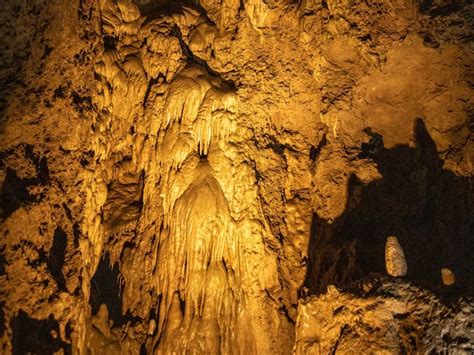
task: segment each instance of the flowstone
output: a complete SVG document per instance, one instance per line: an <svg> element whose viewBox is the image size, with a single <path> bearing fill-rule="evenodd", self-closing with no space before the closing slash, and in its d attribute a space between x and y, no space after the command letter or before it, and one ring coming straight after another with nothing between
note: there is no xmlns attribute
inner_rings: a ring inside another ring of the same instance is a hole
<svg viewBox="0 0 474 355"><path fill-rule="evenodd" d="M166 1L162 0L32 1L5 0L0 3L0 63L0 202L0 353L199 353L280 354L341 351L472 351L472 343L473 245L472 241L474 140L472 130L472 5L470 1L290 1L236 0Z"/></svg>

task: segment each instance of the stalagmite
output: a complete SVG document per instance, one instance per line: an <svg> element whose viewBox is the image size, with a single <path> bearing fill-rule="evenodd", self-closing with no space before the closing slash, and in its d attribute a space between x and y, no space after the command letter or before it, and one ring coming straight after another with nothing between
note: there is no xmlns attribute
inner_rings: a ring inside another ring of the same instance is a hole
<svg viewBox="0 0 474 355"><path fill-rule="evenodd" d="M468 330L474 307L468 295L473 293L472 237L473 203L472 74L472 1L464 0L409 1L271 0L83 0L79 1L1 0L0 5L0 337L0 354L189 354L426 353L472 353L474 338Z"/></svg>
<svg viewBox="0 0 474 355"><path fill-rule="evenodd" d="M407 266L404 252L396 236L390 236L386 238L385 251L385 262L386 270L389 275L395 277L399 277L407 275Z"/></svg>
<svg viewBox="0 0 474 355"><path fill-rule="evenodd" d="M156 322L153 318L152 320L150 320L148 328L148 335L153 335L156 329Z"/></svg>
<svg viewBox="0 0 474 355"><path fill-rule="evenodd" d="M455 284L456 280L455 275L449 268L442 268L441 271L441 278L444 286L451 286Z"/></svg>

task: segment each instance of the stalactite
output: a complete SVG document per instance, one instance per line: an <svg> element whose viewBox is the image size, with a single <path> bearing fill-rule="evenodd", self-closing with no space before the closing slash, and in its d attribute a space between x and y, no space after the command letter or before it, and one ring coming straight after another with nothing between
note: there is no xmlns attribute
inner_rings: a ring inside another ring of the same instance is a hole
<svg viewBox="0 0 474 355"><path fill-rule="evenodd" d="M473 352L469 323L472 318L472 193L472 86L469 78L472 4L468 1L373 0L368 7L365 1L202 0L198 1L112 0L89 1L4 0L0 5L0 63L0 203L0 353L134 353L287 354L356 352L427 353Z"/></svg>

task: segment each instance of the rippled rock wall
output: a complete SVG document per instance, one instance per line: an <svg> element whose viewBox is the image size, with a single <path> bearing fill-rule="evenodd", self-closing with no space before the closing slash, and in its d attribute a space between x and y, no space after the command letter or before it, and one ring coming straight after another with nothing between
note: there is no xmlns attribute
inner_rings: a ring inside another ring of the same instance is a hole
<svg viewBox="0 0 474 355"><path fill-rule="evenodd" d="M149 353L306 353L353 349L396 352L422 350L472 351L472 309L473 201L472 22L474 7L469 1L434 0L314 1L242 1L82 0L77 2L6 0L0 6L2 45L0 80L0 176L1 184L0 331L2 352ZM385 264L385 246L388 236L395 236L406 266L394 270ZM380 279L385 272L404 279ZM438 337L442 339L432 346L424 340Z"/></svg>

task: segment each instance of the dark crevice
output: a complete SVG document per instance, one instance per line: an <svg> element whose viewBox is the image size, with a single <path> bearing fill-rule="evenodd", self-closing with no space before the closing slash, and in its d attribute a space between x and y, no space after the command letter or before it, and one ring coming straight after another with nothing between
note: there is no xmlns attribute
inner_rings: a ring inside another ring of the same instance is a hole
<svg viewBox="0 0 474 355"><path fill-rule="evenodd" d="M196 11L210 23L215 26L215 24L207 15L206 9L201 5L200 1L196 0L155 0L143 5L139 5L140 10L141 14L146 16L146 20L145 23L164 15L171 15L176 14L183 13L183 8L188 8L192 9Z"/></svg>
<svg viewBox="0 0 474 355"><path fill-rule="evenodd" d="M156 312L155 307L152 307L150 310L148 319L150 320L154 319L152 320L155 320L157 319L157 315Z"/></svg>
<svg viewBox="0 0 474 355"><path fill-rule="evenodd" d="M51 274L56 282L60 290L66 290L66 285L62 269L64 265L67 245L67 234L59 227L57 227L54 233L53 243L49 251L47 263L48 269Z"/></svg>
<svg viewBox="0 0 474 355"><path fill-rule="evenodd" d="M270 141L262 148L273 150L276 154L280 156L286 167L287 165L287 158L285 154L285 150L292 152L297 153L294 148L287 144L281 143L275 136L271 135L265 135L265 137ZM255 141L257 148L260 148L260 144L258 144L256 140Z"/></svg>
<svg viewBox="0 0 474 355"><path fill-rule="evenodd" d="M67 217L70 221L73 221L72 211L71 210L67 205L66 203L62 203L62 207L63 207Z"/></svg>
<svg viewBox="0 0 474 355"><path fill-rule="evenodd" d="M90 164L94 157L94 151L90 150L92 151L88 151L84 152L84 156L81 158L80 163L82 167L86 167L86 166L90 165Z"/></svg>
<svg viewBox="0 0 474 355"><path fill-rule="evenodd" d="M158 82L158 78L150 78L144 98L143 103L143 108L145 108L148 101L148 100L152 87Z"/></svg>
<svg viewBox="0 0 474 355"><path fill-rule="evenodd" d="M116 49L117 42L118 42L117 38L114 37L109 35L105 35L104 37L103 35L103 42L105 51L111 51Z"/></svg>
<svg viewBox="0 0 474 355"><path fill-rule="evenodd" d="M317 147L313 146L311 146L310 151L310 159L312 162L316 161L317 158L320 154L322 150L327 144L328 143L327 141L326 134L323 134L322 138L319 143Z"/></svg>
<svg viewBox="0 0 474 355"><path fill-rule="evenodd" d="M7 218L9 216L22 205L37 201L37 197L29 194L28 187L32 185L36 185L39 182L37 178L20 178L14 170L7 168L5 178L2 187L1 202L3 218Z"/></svg>
<svg viewBox="0 0 474 355"><path fill-rule="evenodd" d="M182 314L183 314L184 316L186 307L185 300L180 297L182 296L179 296L180 308Z"/></svg>
<svg viewBox="0 0 474 355"><path fill-rule="evenodd" d="M216 23L213 21L208 17L206 9L202 6L200 0L187 0L190 1L195 10L197 10L206 20L206 21L210 23L211 25L216 26Z"/></svg>
<svg viewBox="0 0 474 355"><path fill-rule="evenodd" d="M361 147L360 148L359 158L368 158L373 157L377 154L379 149L384 146L383 145L383 139L382 135L372 131L373 130L369 127L364 129L364 131L370 138L369 142L367 143L362 143Z"/></svg>
<svg viewBox="0 0 474 355"><path fill-rule="evenodd" d="M429 11L429 15L433 17L443 16L447 16L453 13L462 9L462 5L457 2L459 1L452 1L451 3L444 6L437 7Z"/></svg>
<svg viewBox="0 0 474 355"><path fill-rule="evenodd" d="M440 44L438 40L431 35L429 34L425 34L423 40L423 41L424 46L431 48L436 48L440 47Z"/></svg>
<svg viewBox="0 0 474 355"><path fill-rule="evenodd" d="M282 313L290 324L295 325L295 321L292 319L286 306L285 305L281 305L279 309L280 313Z"/></svg>
<svg viewBox="0 0 474 355"><path fill-rule="evenodd" d="M282 144L278 142L272 141L265 146L265 148L269 148L272 150L283 159L284 159L286 163L286 157L284 153L285 151L285 145Z"/></svg>
<svg viewBox="0 0 474 355"><path fill-rule="evenodd" d="M17 316L12 319L10 324L12 329L12 352L14 355L33 354L53 354L58 352L62 349L65 354L72 354L71 345L62 341L59 336L59 325L52 315L47 319L43 320L37 320L28 316L24 311L20 310Z"/></svg>
<svg viewBox="0 0 474 355"><path fill-rule="evenodd" d="M27 144L25 146L25 157L29 159L35 166L36 172L40 183L46 186L49 182L49 171L47 162L47 158L44 156L40 157L34 153L33 149L35 148L31 145Z"/></svg>
<svg viewBox="0 0 474 355"><path fill-rule="evenodd" d="M347 324L344 324L340 330L340 333L333 348L331 352L331 355L333 355L337 354L337 349L341 340L349 331L350 330L350 326Z"/></svg>
<svg viewBox="0 0 474 355"><path fill-rule="evenodd" d="M79 244L80 234L80 228L78 222L77 222L73 224L73 234L74 240L73 238L74 245L76 248Z"/></svg>
<svg viewBox="0 0 474 355"><path fill-rule="evenodd" d="M78 93L75 91L73 91L70 96L72 100L72 105L75 110L81 114L85 111L92 111L93 109L92 99L91 96L82 96Z"/></svg>
<svg viewBox="0 0 474 355"><path fill-rule="evenodd" d="M422 0L420 3L419 8L421 13L425 13L429 11L433 3L433 0Z"/></svg>
<svg viewBox="0 0 474 355"><path fill-rule="evenodd" d="M183 6L194 7L191 1L183 0L156 0L144 5L139 5L140 10L141 14L146 16L145 24L161 16L171 15L183 12Z"/></svg>
<svg viewBox="0 0 474 355"><path fill-rule="evenodd" d="M240 0L239 5L238 14L240 15L245 9L245 5L244 0Z"/></svg>
<svg viewBox="0 0 474 355"><path fill-rule="evenodd" d="M30 194L29 189L30 186L40 185L47 186L50 182L50 176L47 159L45 156L41 156L41 157L34 153L34 146L27 144L24 146L25 152L25 158L32 162L36 171L36 176L32 177L20 178L15 170L8 167L6 169L6 175L2 185L2 189L0 199L3 218L7 218L9 216L22 205L39 201L43 198L43 194L34 195Z"/></svg>
<svg viewBox="0 0 474 355"><path fill-rule="evenodd" d="M434 142L428 133L422 119L418 118L414 122L414 146L400 145L390 149L384 148L382 135L366 130L371 140L361 147L361 157L374 161L383 179L366 185L355 176L349 178L347 203L345 213L335 221L327 221L314 213L308 253L309 261L305 285L313 295L325 292L328 285L333 284L343 288L355 281L372 273L386 274L384 253L386 238L392 235L397 237L404 250L408 266L407 280L432 291L444 300L448 301L462 295L474 294L473 261L474 246L472 242L474 213L473 207L474 193L470 179L454 175L451 171L443 170L443 162L438 156ZM445 267L451 269L456 277L456 283L449 287L442 284L440 272Z"/></svg>
<svg viewBox="0 0 474 355"><path fill-rule="evenodd" d="M207 162L207 160L208 154L206 153L201 152L202 148L201 144L198 144L199 157L201 162Z"/></svg>
<svg viewBox="0 0 474 355"><path fill-rule="evenodd" d="M363 42L370 42L372 41L372 37L370 33L368 33L366 34L361 36L360 39Z"/></svg>
<svg viewBox="0 0 474 355"><path fill-rule="evenodd" d="M93 315L97 313L101 304L105 304L107 306L109 317L113 322L114 326L120 326L127 322L127 318L121 313L121 292L119 282L119 268L117 264L111 266L108 253L106 253L99 263L98 267L91 281L91 293L89 302L91 306Z"/></svg>
<svg viewBox="0 0 474 355"><path fill-rule="evenodd" d="M1 246L0 249L0 276L2 276L6 274L6 269L7 261L5 257L5 246Z"/></svg>

